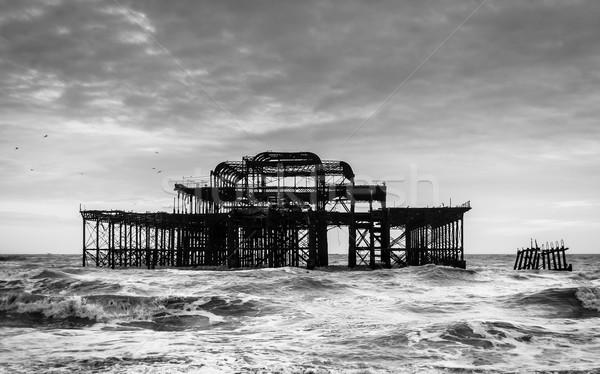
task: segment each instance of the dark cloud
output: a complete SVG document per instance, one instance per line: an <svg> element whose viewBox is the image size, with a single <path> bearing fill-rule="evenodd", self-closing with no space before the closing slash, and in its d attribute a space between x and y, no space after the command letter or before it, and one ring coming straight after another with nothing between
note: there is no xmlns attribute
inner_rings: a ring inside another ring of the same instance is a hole
<svg viewBox="0 0 600 374"><path fill-rule="evenodd" d="M281 129L312 125L298 118L314 118L320 124L325 118L354 116L357 125L367 118L469 14L479 2L467 2L450 7L442 2L410 2L401 7L391 2L347 2L343 5L320 1L308 5L288 2L240 4L236 2L165 3L160 1L115 3L97 2L54 3L41 7L29 17L6 17L0 31L8 42L9 73L14 79L5 83L16 91L5 102L7 106L19 105L27 92L42 98L37 107L47 112L49 101L62 114L94 119L119 116L131 126L151 128L167 125L184 130L192 122L209 128L213 122L227 122L231 130L237 127L230 116L253 132L263 132L272 121ZM431 111L456 115L452 108L495 115L500 111L520 111L524 101L530 107L548 108L573 105L579 97L591 93L598 78L587 65L598 53L593 12L584 7L548 2L535 2L526 4L487 4L403 86L385 110L400 105L394 116L414 121L413 126L437 128L439 119L431 116ZM371 122L385 128L379 114ZM20 5L18 12L27 14L28 6ZM412 108L423 112L420 117L410 113Z"/></svg>
<svg viewBox="0 0 600 374"><path fill-rule="evenodd" d="M520 202L534 198L566 200L570 190L587 200L597 186L600 155L598 119L600 34L600 3L591 0L507 2L489 1L444 44L440 45L480 5L482 1L306 1L61 1L8 1L0 4L0 110L4 116L0 125L0 167L12 176L0 182L5 199L28 201L23 195L42 189L44 198L106 201L125 201L132 196L142 196L149 201L163 199L162 178L190 174L201 167L206 173L221 160L234 160L266 150L310 150L325 158L347 160L358 172L376 178L403 173L401 166L415 162L424 173L435 174L455 195L476 196L492 206L496 196L510 195ZM551 186L537 193L539 180ZM42 145L41 135L51 134Z"/></svg>
<svg viewBox="0 0 600 374"><path fill-rule="evenodd" d="M91 2L7 3L0 31L6 46L4 93L0 104L7 108L37 110L45 114L100 121L104 118L119 118L124 125L144 128L171 127L185 131L192 123L210 129L217 122L236 132L240 130L231 117L252 133L288 129L293 133L300 126L340 126L331 133L351 132L368 117L480 3L473 1L450 6L442 2L410 2L401 6L392 2L361 2L300 4L288 2L241 4L237 2L127 2L117 3ZM543 134L560 133L560 117L546 118L547 128L535 123L523 126L533 110L569 110L572 118L594 119L595 111L580 105L583 98L594 93L599 77L593 64L598 54L596 5L587 6L537 1L524 4L488 3L457 32L365 127L376 127L372 133L402 134L427 141L438 135L446 139L447 127L440 123L454 118L452 129L464 138L485 134L495 137L498 125L531 128ZM587 121L575 121L576 132L595 131ZM472 116L495 118L474 126ZM505 136L530 130L501 131ZM360 132L363 141L371 134ZM504 121L505 115L518 123Z"/></svg>

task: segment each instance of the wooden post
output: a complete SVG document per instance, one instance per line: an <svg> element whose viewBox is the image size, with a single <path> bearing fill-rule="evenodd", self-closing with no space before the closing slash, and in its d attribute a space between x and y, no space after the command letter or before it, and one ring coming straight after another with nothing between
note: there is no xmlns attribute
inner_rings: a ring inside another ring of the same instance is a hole
<svg viewBox="0 0 600 374"><path fill-rule="evenodd" d="M522 262L523 264L524 251L526 250L522 250L520 251L519 262L519 270L523 269Z"/></svg>
<svg viewBox="0 0 600 374"><path fill-rule="evenodd" d="M568 270L568 267L566 259L566 249L564 248L563 247L562 252L564 268Z"/></svg>

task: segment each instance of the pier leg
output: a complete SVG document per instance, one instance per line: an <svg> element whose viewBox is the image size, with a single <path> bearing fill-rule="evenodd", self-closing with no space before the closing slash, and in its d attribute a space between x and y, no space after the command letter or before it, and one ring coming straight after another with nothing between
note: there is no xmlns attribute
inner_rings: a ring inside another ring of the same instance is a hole
<svg viewBox="0 0 600 374"><path fill-rule="evenodd" d="M351 218L350 225L349 223L348 230L349 237L348 242L348 266L351 268L356 267L356 231L355 227L354 218Z"/></svg>
<svg viewBox="0 0 600 374"><path fill-rule="evenodd" d="M86 267L87 260L86 241L86 220L87 219L83 218L83 239L82 243L83 253L82 259L83 263L83 267Z"/></svg>

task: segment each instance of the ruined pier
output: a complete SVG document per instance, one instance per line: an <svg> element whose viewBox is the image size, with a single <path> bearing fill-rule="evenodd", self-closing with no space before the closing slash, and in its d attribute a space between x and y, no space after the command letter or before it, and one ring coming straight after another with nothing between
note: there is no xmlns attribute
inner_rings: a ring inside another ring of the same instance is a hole
<svg viewBox="0 0 600 374"><path fill-rule="evenodd" d="M565 247L564 242L547 243L540 248L537 243L532 240L530 247L517 250L517 254L515 259L514 270L533 270L544 269L560 271L572 271L572 264L567 264L566 252L569 248Z"/></svg>
<svg viewBox="0 0 600 374"><path fill-rule="evenodd" d="M433 264L464 268L463 216L470 208L469 202L456 207L410 208L386 208L387 193L385 184L355 184L355 175L350 165L342 161L321 160L316 154L308 152L268 152L245 157L240 161L225 161L216 166L206 184L188 180L175 185L176 196L172 212L138 213L115 210L81 210L83 221L83 266L114 267L222 267L235 268L292 266L310 268L328 266L328 230L334 227L346 227L348 232L348 267L386 268Z"/></svg>

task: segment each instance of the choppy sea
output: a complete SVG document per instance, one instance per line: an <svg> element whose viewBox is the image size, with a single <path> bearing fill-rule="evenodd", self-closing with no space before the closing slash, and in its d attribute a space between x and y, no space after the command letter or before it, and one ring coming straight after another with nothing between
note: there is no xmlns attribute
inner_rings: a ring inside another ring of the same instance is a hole
<svg viewBox="0 0 600 374"><path fill-rule="evenodd" d="M513 271L514 255L467 255L467 270L430 265L388 270L348 270L344 255L331 255L331 267L309 271L298 268L235 270L82 268L80 255L0 255L0 373L430 373L544 373L600 373L600 255L567 255L573 266L573 272Z"/></svg>

